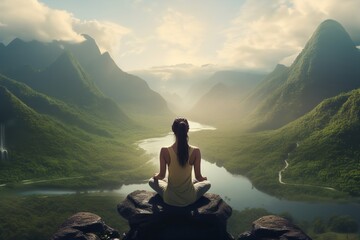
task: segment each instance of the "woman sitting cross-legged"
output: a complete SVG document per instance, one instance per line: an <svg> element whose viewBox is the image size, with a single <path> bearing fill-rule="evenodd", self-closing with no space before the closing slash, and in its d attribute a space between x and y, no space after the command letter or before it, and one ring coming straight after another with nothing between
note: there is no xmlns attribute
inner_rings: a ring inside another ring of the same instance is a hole
<svg viewBox="0 0 360 240"><path fill-rule="evenodd" d="M180 207L190 205L196 201L210 189L211 185L207 178L202 176L200 167L201 165L201 156L200 149L189 145L188 142L188 135L189 125L187 120L183 118L176 118L173 123L172 128L176 138L174 143L169 147L162 147L160 153L160 172L149 180L149 185L163 198L164 202L170 205ZM193 166L196 180L193 183L192 176L192 170ZM165 180L166 170L166 166L168 169L168 177L167 181Z"/></svg>

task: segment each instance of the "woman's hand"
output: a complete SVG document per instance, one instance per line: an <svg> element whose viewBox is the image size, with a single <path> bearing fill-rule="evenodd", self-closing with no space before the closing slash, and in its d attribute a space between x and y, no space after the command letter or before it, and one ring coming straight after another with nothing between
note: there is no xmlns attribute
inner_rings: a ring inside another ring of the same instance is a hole
<svg viewBox="0 0 360 240"><path fill-rule="evenodd" d="M156 173L153 177L153 179L157 181L158 180L164 179L165 176L161 176L160 173Z"/></svg>
<svg viewBox="0 0 360 240"><path fill-rule="evenodd" d="M197 179L200 183L201 182L207 180L207 177L202 177L202 176Z"/></svg>

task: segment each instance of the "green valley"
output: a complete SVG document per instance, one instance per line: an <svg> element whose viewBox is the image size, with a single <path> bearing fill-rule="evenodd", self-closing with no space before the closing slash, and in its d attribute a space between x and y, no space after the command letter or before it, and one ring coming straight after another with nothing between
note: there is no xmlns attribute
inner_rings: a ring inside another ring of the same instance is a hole
<svg viewBox="0 0 360 240"><path fill-rule="evenodd" d="M346 30L335 20L327 20L320 24L290 67L279 63L271 73L244 71L220 70L190 84L193 79L184 75L180 85L175 78L165 84L153 82L167 80L159 77L163 68L159 67L150 81L121 70L108 52L102 52L92 37L83 34L84 41L74 42L55 40L51 42L27 41L16 38L6 45L0 42L0 123L1 127L0 198L0 238L46 239L64 219L76 211L92 211L103 216L106 222L122 231L128 230L125 222L116 214L115 206L125 197L119 189L126 187L131 190L135 186L147 187L146 180L158 171L156 161L161 147L172 142L171 123L176 115L185 115L195 126L190 135L190 144L199 146L203 157L217 169L212 180L213 189L224 190L223 199L238 207L238 202L227 195L226 191L239 195L257 192L261 206L257 208L236 209L229 225L234 234L244 230L256 217L272 213L267 209L277 204L305 204L301 210L307 211L306 204L333 203L337 211L344 206L359 210L360 197L360 51ZM295 220L319 239L335 236L344 240L346 232L338 222L345 221L357 226L358 216L351 211L350 215L329 216L326 212L320 218ZM230 186L221 177L220 171L250 184L248 192L241 189L249 186L236 183ZM166 102L160 94L149 87L151 81L156 87L169 86L174 88L164 90L173 101ZM179 88L185 93L187 83L189 89L184 101L173 89ZM289 213L278 210L277 214L292 218ZM353 227L350 233L355 236L359 228ZM47 193L33 193L29 190L43 190ZM181 106L186 100L190 102L188 108ZM42 224L54 220L52 227ZM152 150L140 147L145 142ZM187 109L182 112L173 112L174 109ZM53 190L60 196L50 196ZM205 176L208 169L202 169ZM29 215L32 221L27 223Z"/></svg>

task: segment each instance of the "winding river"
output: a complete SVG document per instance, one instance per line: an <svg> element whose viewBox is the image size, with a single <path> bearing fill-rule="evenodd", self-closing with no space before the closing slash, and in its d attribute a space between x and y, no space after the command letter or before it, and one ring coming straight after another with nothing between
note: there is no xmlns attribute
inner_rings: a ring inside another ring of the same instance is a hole
<svg viewBox="0 0 360 240"><path fill-rule="evenodd" d="M354 203L331 203L290 201L274 197L257 190L248 179L240 175L234 175L230 173L224 168L218 166L203 159L201 168L203 175L208 177L212 184L210 192L219 194L232 208L240 211L246 208L263 208L273 213L277 214L287 212L297 219L306 220L311 220L317 217L327 218L334 215L350 215L357 219L360 224L360 204ZM173 134L169 133L168 135L161 137L146 139L137 143L140 148L144 149L147 154L151 156L151 162L158 166L158 156L161 147L171 145L174 140ZM151 190L147 183L144 179L144 183L136 184L124 185L119 189L111 191L119 194L126 195L135 190ZM75 191L34 190L21 193L25 195L32 194L68 194L75 193ZM215 131L216 129L210 126L203 125L195 122L190 122L190 132L201 131ZM284 183L280 175L279 177L280 183ZM190 134L190 144L191 142L191 132Z"/></svg>
<svg viewBox="0 0 360 240"><path fill-rule="evenodd" d="M203 175L208 177L212 184L210 192L219 194L232 208L240 211L246 208L264 208L270 212L277 213L289 212L295 219L310 220L319 217L327 218L334 215L351 215L360 222L360 204L354 203L331 203L290 201L277 198L269 195L257 190L248 179L240 175L234 175L230 173L224 168L218 166L203 159L201 168ZM143 149L152 157L151 161L158 166L158 156L161 147L171 145L174 140L174 134L170 133L163 137L146 139L139 142L138 146ZM135 184L125 185L116 191L123 194L127 194L138 189L142 189L151 190L146 181L144 184ZM194 122L189 122L190 126L190 132L198 131L215 130L215 128ZM191 133L190 134L190 144L191 142Z"/></svg>

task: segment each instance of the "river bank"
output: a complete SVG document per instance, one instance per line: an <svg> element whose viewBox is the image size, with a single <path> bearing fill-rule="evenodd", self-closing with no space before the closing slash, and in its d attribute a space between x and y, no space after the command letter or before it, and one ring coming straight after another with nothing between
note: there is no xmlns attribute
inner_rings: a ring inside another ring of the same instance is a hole
<svg viewBox="0 0 360 240"><path fill-rule="evenodd" d="M240 175L230 173L224 163L224 167L210 162L203 159L202 164L202 172L212 183L211 192L219 194L235 209L240 211L247 208L263 208L270 212L277 213L287 212L298 219L312 219L318 217L323 217L327 218L333 215L346 214L356 217L360 223L360 219L356 212L360 212L360 205L355 202L319 201L315 199L311 201L291 201L286 198L275 197L257 189L249 179ZM55 183L48 180L24 181L22 185L27 188L15 187L15 193L23 196L36 195L40 196L53 195L76 194L82 193L93 194L116 194L120 196L125 196L135 190L151 190L147 183L148 178L152 176L153 172L147 172L142 179L140 178L132 182L130 181L120 187L113 186L108 188L89 188L85 190L64 188L64 189L50 187ZM171 145L174 139L172 132L160 137L144 139L136 143L138 147L144 151L144 164L153 166L154 171L157 171L158 165L158 156L161 147ZM190 144L195 133L216 132L215 128L198 123L190 122ZM82 176L72 178L75 181L85 181ZM298 186L285 186L294 190L299 191ZM276 182L278 189L284 189L281 183ZM60 181L66 181L66 179L54 179ZM43 186L37 188L40 183Z"/></svg>

